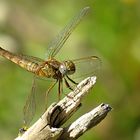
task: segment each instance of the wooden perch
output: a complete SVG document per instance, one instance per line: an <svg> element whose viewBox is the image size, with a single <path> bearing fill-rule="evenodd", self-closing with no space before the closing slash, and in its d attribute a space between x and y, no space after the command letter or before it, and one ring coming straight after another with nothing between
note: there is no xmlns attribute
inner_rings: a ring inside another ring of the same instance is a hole
<svg viewBox="0 0 140 140"><path fill-rule="evenodd" d="M92 88L96 81L96 77L89 77L84 80L78 84L74 91L70 92L67 96L57 103L53 103L41 117L38 121L33 124L23 135L16 138L15 140L74 140L78 138L84 133L88 130L93 127L99 123L105 118L107 114L111 109L111 107L107 104L102 104L95 108L91 111L82 116L70 125L63 128L59 127L61 126L78 110L81 105L81 101L83 98L89 91Z"/></svg>

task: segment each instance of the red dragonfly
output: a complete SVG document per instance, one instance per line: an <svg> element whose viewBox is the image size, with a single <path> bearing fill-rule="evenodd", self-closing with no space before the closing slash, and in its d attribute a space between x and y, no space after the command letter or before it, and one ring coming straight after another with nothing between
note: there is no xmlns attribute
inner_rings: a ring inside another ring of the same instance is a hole
<svg viewBox="0 0 140 140"><path fill-rule="evenodd" d="M72 89L72 88L69 83L69 81L74 84L78 83L74 81L72 77L76 78L89 76L94 75L96 71L100 64L100 60L97 56L93 56L72 60L68 60L61 62L57 60L53 57L57 54L64 44L72 32L80 22L87 13L89 9L89 7L85 7L75 16L72 19L67 25L56 37L49 45L47 49L47 57L45 60L35 57L22 55L18 55L10 52L0 47L0 55L8 59L23 68L30 72L34 73L34 75L39 77L46 78L50 78L55 79L55 81L46 92L48 94L53 87L58 83L58 96L60 100L60 93L62 93L62 86L63 80L67 88ZM24 120L25 125L28 125L32 119L34 115L35 106L34 95L34 85L33 83L32 91L26 102L25 106L24 107Z"/></svg>

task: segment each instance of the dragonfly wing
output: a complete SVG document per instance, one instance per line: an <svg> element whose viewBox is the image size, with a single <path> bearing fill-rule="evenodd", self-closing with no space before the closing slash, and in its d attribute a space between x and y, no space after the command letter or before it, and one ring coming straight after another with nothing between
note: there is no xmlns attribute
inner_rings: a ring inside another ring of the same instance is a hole
<svg viewBox="0 0 140 140"><path fill-rule="evenodd" d="M32 86L31 92L28 97L26 101L25 105L23 109L23 114L24 112L23 116L24 114L24 124L27 128L28 127L33 118L35 114L36 108L35 95L36 91L35 93L35 86L36 88L35 82L36 78L34 74L34 76Z"/></svg>
<svg viewBox="0 0 140 140"><path fill-rule="evenodd" d="M47 87L50 82L45 79L43 81L42 78L37 77L39 76L34 75L32 87L31 92L27 99L23 110L24 114L24 123L25 127L28 127L35 115L35 117L36 117L41 114L43 113L46 108L46 106L45 106L48 102L48 100L46 96ZM51 90L53 88L52 86ZM47 81L44 81L45 80Z"/></svg>
<svg viewBox="0 0 140 140"><path fill-rule="evenodd" d="M51 41L53 42L50 42L50 43L47 50L47 59L53 57L57 54L68 38L72 32L80 22L82 19L87 13L89 9L89 7L86 7L82 9L70 22L66 25L64 29L62 29L62 31L58 34L54 40Z"/></svg>
<svg viewBox="0 0 140 140"><path fill-rule="evenodd" d="M98 76L100 69L101 65L101 61L99 57L95 56L89 56L91 57L87 57L73 60L73 61L75 65L76 69L75 73L69 76L70 78L75 80L75 82L79 82L85 78L89 76Z"/></svg>

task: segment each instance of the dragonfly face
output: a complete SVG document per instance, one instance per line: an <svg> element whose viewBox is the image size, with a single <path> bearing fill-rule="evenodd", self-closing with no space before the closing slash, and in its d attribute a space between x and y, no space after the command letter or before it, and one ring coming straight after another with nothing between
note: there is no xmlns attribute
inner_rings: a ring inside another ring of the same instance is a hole
<svg viewBox="0 0 140 140"><path fill-rule="evenodd" d="M68 60L69 61L65 61L60 65L59 70L63 77L66 75L72 75L75 71L76 70L75 65L72 61Z"/></svg>

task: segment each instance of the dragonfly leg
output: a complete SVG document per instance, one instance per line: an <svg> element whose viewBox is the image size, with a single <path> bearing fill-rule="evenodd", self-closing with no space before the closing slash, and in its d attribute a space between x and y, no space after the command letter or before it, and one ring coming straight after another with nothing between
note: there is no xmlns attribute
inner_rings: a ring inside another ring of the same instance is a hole
<svg viewBox="0 0 140 140"><path fill-rule="evenodd" d="M73 83L76 85L79 84L73 80L67 75L66 77Z"/></svg>
<svg viewBox="0 0 140 140"><path fill-rule="evenodd" d="M58 81L57 79L54 83L52 83L48 90L46 92L46 109L47 107L47 102L48 96L53 87L55 86Z"/></svg>
<svg viewBox="0 0 140 140"><path fill-rule="evenodd" d="M60 87L61 89L60 88L62 94L63 92L63 78L60 82Z"/></svg>
<svg viewBox="0 0 140 140"><path fill-rule="evenodd" d="M68 82L64 77L66 87L70 89L71 90L73 90L71 86L70 86Z"/></svg>
<svg viewBox="0 0 140 140"><path fill-rule="evenodd" d="M80 84L78 83L73 80L67 75L66 77L69 79L67 80L69 80L76 85ZM80 91L82 91L77 87L75 88Z"/></svg>
<svg viewBox="0 0 140 140"><path fill-rule="evenodd" d="M53 87L55 86L58 81L57 79L54 83L52 83L48 90L46 91L46 95L47 97Z"/></svg>
<svg viewBox="0 0 140 140"><path fill-rule="evenodd" d="M62 83L63 83L62 79L58 79L60 80L57 82L59 82L58 87L58 101L60 101L61 97L61 93L63 93L63 87Z"/></svg>
<svg viewBox="0 0 140 140"><path fill-rule="evenodd" d="M73 90L71 86L70 86L68 82L64 77L66 87L70 89L71 90ZM64 94L69 98L73 98L72 97L67 95L68 94Z"/></svg>

